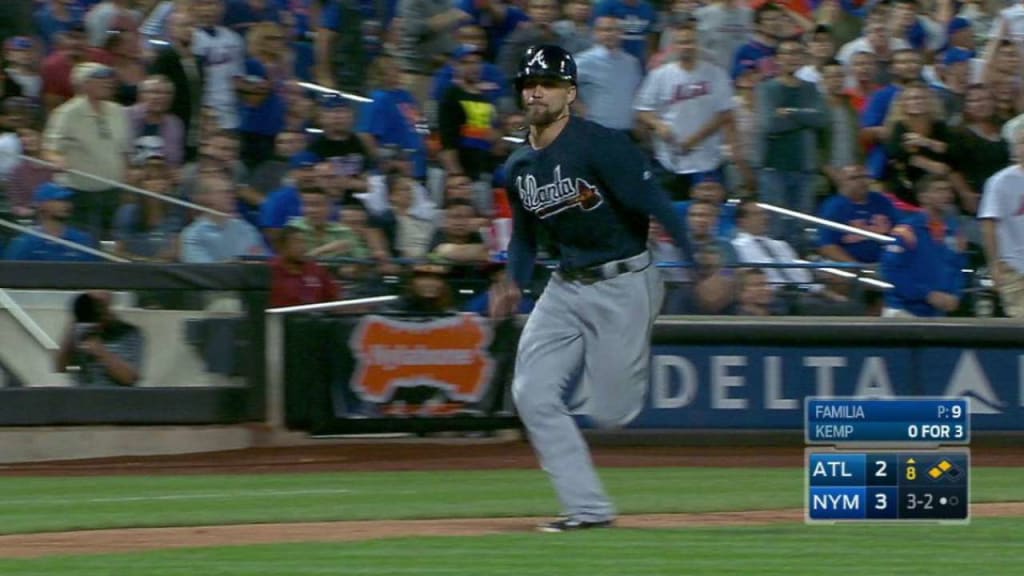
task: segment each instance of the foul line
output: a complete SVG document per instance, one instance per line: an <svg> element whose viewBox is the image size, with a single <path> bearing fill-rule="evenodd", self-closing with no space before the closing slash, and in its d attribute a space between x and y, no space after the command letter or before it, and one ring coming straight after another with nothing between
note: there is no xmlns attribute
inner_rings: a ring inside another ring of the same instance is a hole
<svg viewBox="0 0 1024 576"><path fill-rule="evenodd" d="M107 503L154 501L197 500L245 497L315 495L318 494L354 494L354 489L330 489L288 490L270 491L258 490L209 493L175 494L158 495L77 499L55 499L49 498L14 500L0 500L0 506L36 504L46 504Z"/></svg>

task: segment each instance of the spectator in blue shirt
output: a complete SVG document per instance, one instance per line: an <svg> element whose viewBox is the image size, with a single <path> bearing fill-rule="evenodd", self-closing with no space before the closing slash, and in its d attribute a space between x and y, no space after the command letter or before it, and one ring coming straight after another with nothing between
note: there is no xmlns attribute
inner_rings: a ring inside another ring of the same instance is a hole
<svg viewBox="0 0 1024 576"><path fill-rule="evenodd" d="M584 117L609 128L631 131L634 123L634 112L632 104L643 78L643 65L636 57L622 49L623 39L623 20L612 16L603 16L596 19L594 26L596 45L577 56L579 99L576 104L582 108Z"/></svg>
<svg viewBox="0 0 1024 576"><path fill-rule="evenodd" d="M715 234L717 239L729 240L736 234L736 206L726 202L727 192L722 181L722 174L718 171L695 173L691 193L691 200L673 202L673 204L680 218L687 219L690 206L695 202L709 202L719 208Z"/></svg>
<svg viewBox="0 0 1024 576"><path fill-rule="evenodd" d="M755 31L752 39L747 43L739 47L734 56L732 68L735 70L742 66L753 64L760 73L763 79L769 79L774 77L778 72L775 56L778 43L784 34L784 30L788 27L789 17L780 7L772 3L765 3L756 10L754 16Z"/></svg>
<svg viewBox="0 0 1024 576"><path fill-rule="evenodd" d="M420 104L406 86L398 59L389 54L382 54L377 60L375 65L379 73L381 88L369 94L372 101L363 107L357 131L374 154L382 145L392 145L401 149L414 150L414 177L421 181L426 177L426 147L420 126L424 121Z"/></svg>
<svg viewBox="0 0 1024 576"><path fill-rule="evenodd" d="M34 194L38 224L34 229L39 232L94 249L98 248L95 238L86 232L67 225L71 216L73 207L71 200L73 192L69 189L54 183L47 183L40 186ZM78 262L99 261L98 257L83 251L26 233L13 239L5 251L5 259L27 261L64 261Z"/></svg>
<svg viewBox="0 0 1024 576"><path fill-rule="evenodd" d="M513 97L509 87L508 80L497 65L484 60L480 72L480 80L478 84L480 91L498 105L501 110L511 110L514 106ZM456 67L458 63L458 58L454 53L452 59L435 74L430 94L430 99L435 102L440 102L453 83L456 73ZM475 26L467 26L460 30L460 38L468 39L462 46L480 46L478 38L474 38L474 30L480 30Z"/></svg>
<svg viewBox="0 0 1024 576"><path fill-rule="evenodd" d="M201 191L197 199L201 205L227 215L216 215L205 212L194 220L181 234L181 261L187 263L214 263L235 261L245 256L262 256L267 253L258 230L244 220L233 215L235 199L233 192L233 184L226 178L215 176L207 176L200 180Z"/></svg>
<svg viewBox="0 0 1024 576"><path fill-rule="evenodd" d="M887 246L882 259L882 275L895 286L885 294L885 308L882 315L886 317L924 317L943 316L958 309L964 282L963 274L965 239L960 232L956 217L950 215L953 196L952 185L945 176L927 175L917 183L917 198L922 210L911 215L892 229L897 242Z"/></svg>
<svg viewBox="0 0 1024 576"><path fill-rule="evenodd" d="M33 16L35 27L42 39L46 55L52 52L58 47L60 35L71 29L72 25L76 23L81 23L85 12L76 0L50 0L36 10Z"/></svg>
<svg viewBox="0 0 1024 576"><path fill-rule="evenodd" d="M646 63L648 55L657 51L657 37L654 27L658 16L652 5L645 0L603 0L596 7L594 11L594 19L606 16L611 16L620 19L623 24L623 49L634 56L642 63Z"/></svg>
<svg viewBox="0 0 1024 576"><path fill-rule="evenodd" d="M320 160L316 155L310 152L301 152L290 159L291 170L285 185L270 194L263 203L260 209L261 227L272 245L276 245L280 231L291 218L301 216L301 198L300 189L316 186L316 173L315 169Z"/></svg>
<svg viewBox="0 0 1024 576"><path fill-rule="evenodd" d="M505 39L520 23L530 21L529 16L520 8L504 0L459 0L459 8L470 16L472 24L481 28L485 31L487 39L485 53L486 60L493 62L497 56L499 48L503 45Z"/></svg>
<svg viewBox="0 0 1024 576"><path fill-rule="evenodd" d="M884 194L870 190L870 179L864 167L859 165L851 165L839 169L839 193L826 200L820 212L822 218L842 224L881 234L889 234L896 219L896 210L891 201ZM854 233L846 233L822 226L819 230L819 242L818 251L822 257L831 262L858 262L868 264L878 263L883 248L879 242Z"/></svg>

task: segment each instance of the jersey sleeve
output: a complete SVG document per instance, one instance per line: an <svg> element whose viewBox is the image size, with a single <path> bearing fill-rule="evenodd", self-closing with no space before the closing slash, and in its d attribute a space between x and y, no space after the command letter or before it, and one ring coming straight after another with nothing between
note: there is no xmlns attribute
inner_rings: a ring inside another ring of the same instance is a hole
<svg viewBox="0 0 1024 576"><path fill-rule="evenodd" d="M601 129L599 133L590 135L589 140L591 147L590 152L594 169L605 186L605 191L614 197L625 207L635 212L652 216L664 227L682 253L682 261L692 261L692 255L684 222L679 217L667 194L658 185L649 161L640 149L623 132Z"/></svg>
<svg viewBox="0 0 1024 576"><path fill-rule="evenodd" d="M659 70L654 70L645 77L638 91L634 101L634 109L640 111L655 111L658 103L657 100L658 90L664 74Z"/></svg>
<svg viewBox="0 0 1024 576"><path fill-rule="evenodd" d="M999 201L999 194L995 187L1003 180L998 175L988 179L985 183L977 214L977 219L992 219L999 220L1005 217L1003 209Z"/></svg>
<svg viewBox="0 0 1024 576"><path fill-rule="evenodd" d="M515 164L518 154L513 153L505 167L507 195L513 214L513 228L508 247L508 272L515 284L524 291L530 287L537 255L537 223L532 213L526 210L522 203L516 188L516 173Z"/></svg>

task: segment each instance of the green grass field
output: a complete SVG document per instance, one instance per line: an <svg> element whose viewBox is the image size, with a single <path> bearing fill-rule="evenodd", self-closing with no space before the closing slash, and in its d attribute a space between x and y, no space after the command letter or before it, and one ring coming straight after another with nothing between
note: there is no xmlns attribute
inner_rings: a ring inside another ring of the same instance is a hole
<svg viewBox="0 0 1024 576"><path fill-rule="evenodd" d="M22 559L0 559L0 576L194 575L447 574L474 576L487 574L622 575L630 574L865 575L957 573L1013 576L1024 571L1024 518L978 518L967 526L806 526L800 523L662 530L620 529L561 535L518 533L473 537L398 538L361 542L284 544ZM500 471L300 474L295 475L38 478L0 478L0 532L14 533L126 527L341 520L552 515L558 508L545 477L536 470L504 470ZM797 508L803 505L803 481L800 469L618 468L601 471L607 485L624 514ZM1024 477L1014 468L977 468L972 470L972 501L1024 501Z"/></svg>

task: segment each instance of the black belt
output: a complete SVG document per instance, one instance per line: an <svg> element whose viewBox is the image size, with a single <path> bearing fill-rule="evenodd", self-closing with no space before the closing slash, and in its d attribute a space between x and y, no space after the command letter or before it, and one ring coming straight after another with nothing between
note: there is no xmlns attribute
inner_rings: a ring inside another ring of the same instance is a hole
<svg viewBox="0 0 1024 576"><path fill-rule="evenodd" d="M558 274L565 280L587 283L592 283L613 278L628 273L644 270L651 264L651 254L645 251L637 255L624 259L612 261L591 267L566 269L567 268L558 267Z"/></svg>

